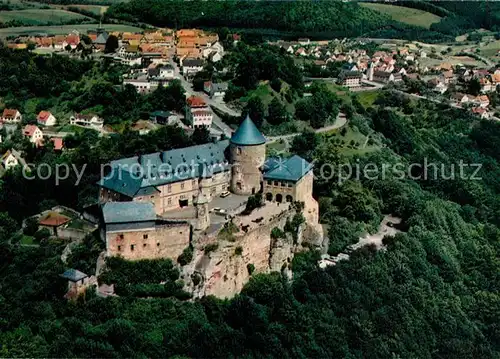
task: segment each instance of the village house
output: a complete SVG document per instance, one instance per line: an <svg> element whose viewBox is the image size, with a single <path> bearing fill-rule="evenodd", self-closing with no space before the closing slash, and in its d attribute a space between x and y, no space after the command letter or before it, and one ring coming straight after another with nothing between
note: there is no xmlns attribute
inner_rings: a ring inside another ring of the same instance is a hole
<svg viewBox="0 0 500 359"><path fill-rule="evenodd" d="M490 80L485 76L479 79L479 81L481 88L481 92L484 93L490 92L495 90L495 88L492 84Z"/></svg>
<svg viewBox="0 0 500 359"><path fill-rule="evenodd" d="M402 75L398 73L391 73L383 71L374 71L373 76L373 81L384 83L398 82L402 81Z"/></svg>
<svg viewBox="0 0 500 359"><path fill-rule="evenodd" d="M158 124L166 125L170 125L174 123L177 119L176 115L168 111L155 111L151 113L150 113L149 117L150 121L154 122Z"/></svg>
<svg viewBox="0 0 500 359"><path fill-rule="evenodd" d="M153 84L146 79L132 78L130 79L125 79L123 80L123 84L124 86L128 84L134 86L138 93L145 94L150 92L156 88L158 86L153 86Z"/></svg>
<svg viewBox="0 0 500 359"><path fill-rule="evenodd" d="M192 96L187 99L186 120L191 127L194 128L202 127L204 126L209 129L211 126L213 118L213 113L210 108L201 97Z"/></svg>
<svg viewBox="0 0 500 359"><path fill-rule="evenodd" d="M472 107L471 110L471 112L475 115L479 116L482 119L488 119L490 118L490 114L486 108L480 107Z"/></svg>
<svg viewBox="0 0 500 359"><path fill-rule="evenodd" d="M33 144L38 147L42 145L43 143L43 132L35 125L26 125L23 130L23 136L27 138Z"/></svg>
<svg viewBox="0 0 500 359"><path fill-rule="evenodd" d="M432 79L427 82L428 86L432 88L434 92L441 93L439 94L444 94L448 89L448 87L444 82L443 80L436 77Z"/></svg>
<svg viewBox="0 0 500 359"><path fill-rule="evenodd" d="M3 123L20 123L22 120L22 116L20 112L16 109L4 109L2 114L1 121Z"/></svg>
<svg viewBox="0 0 500 359"><path fill-rule="evenodd" d="M23 157L22 157L20 152L14 149L9 149L11 150L7 150L1 158L0 171L0 177L4 175L5 172L17 166L21 166L24 167L26 166L26 162Z"/></svg>
<svg viewBox="0 0 500 359"><path fill-rule="evenodd" d="M190 76L195 74L198 72L203 70L204 63L203 60L199 59L189 58L185 58L187 59L182 60L182 74L185 76Z"/></svg>
<svg viewBox="0 0 500 359"><path fill-rule="evenodd" d="M204 82L204 92L208 94L211 98L224 98L226 92L228 88L228 84L226 83L213 83L210 81L206 81L208 82Z"/></svg>
<svg viewBox="0 0 500 359"><path fill-rule="evenodd" d="M469 98L466 94L457 92L457 93L452 94L451 99L457 106L460 106L469 102Z"/></svg>
<svg viewBox="0 0 500 359"><path fill-rule="evenodd" d="M361 85L362 74L360 72L356 71L348 71L342 70L344 71L341 71L338 77L338 83L342 85L343 86L350 88L356 87L360 87Z"/></svg>
<svg viewBox="0 0 500 359"><path fill-rule="evenodd" d="M48 127L55 126L57 121L55 117L48 111L42 111L38 114L37 119L37 123L40 125L46 126Z"/></svg>
<svg viewBox="0 0 500 359"><path fill-rule="evenodd" d="M486 108L489 106L490 102L488 96L484 95L480 95L476 97L472 99L471 99L470 103L471 102L478 105L482 108Z"/></svg>
<svg viewBox="0 0 500 359"><path fill-rule="evenodd" d="M83 114L77 113L70 117L70 124L84 127L88 127L96 129L102 129L103 127L104 121L98 116L94 114Z"/></svg>
<svg viewBox="0 0 500 359"><path fill-rule="evenodd" d="M453 83L454 81L454 75L452 70L447 70L449 71L443 71L441 75L442 78L444 83L447 84Z"/></svg>
<svg viewBox="0 0 500 359"><path fill-rule="evenodd" d="M63 138L59 137L51 137L50 140L53 144L53 147L55 151L62 151L64 148L64 142Z"/></svg>

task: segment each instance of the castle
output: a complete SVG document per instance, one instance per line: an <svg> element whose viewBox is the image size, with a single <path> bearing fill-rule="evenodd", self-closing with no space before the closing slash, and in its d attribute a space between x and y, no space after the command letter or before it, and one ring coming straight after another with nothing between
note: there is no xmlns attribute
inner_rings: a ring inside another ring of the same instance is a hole
<svg viewBox="0 0 500 359"><path fill-rule="evenodd" d="M148 203L147 207L152 208L158 217L185 207L195 205L198 220L194 226L194 230L203 230L209 225L208 204L216 197L228 191L238 195L250 195L261 193L266 201L277 202L302 202L304 206L303 214L308 223L318 224L318 205L312 196L313 178L312 165L297 155L287 159L275 158L266 158L266 139L251 120L248 115L230 139L201 145L121 159L110 163L110 172L98 182L100 188L99 201L107 204L103 207L113 220L107 224L105 217L107 255L120 255L130 259L165 257L176 258L189 241L189 232L186 227L178 223L172 223L172 229L165 229L170 225L164 220L160 225L157 219L151 218L151 213L145 214L141 212L146 208L139 203ZM155 228L171 235L161 240L159 235L153 235ZM129 205L109 206L107 202L129 202ZM112 216L114 210L124 212L124 216ZM179 243L162 244L162 240ZM130 221L137 222L130 227ZM141 233L147 227L148 233ZM155 243L150 242L153 236Z"/></svg>

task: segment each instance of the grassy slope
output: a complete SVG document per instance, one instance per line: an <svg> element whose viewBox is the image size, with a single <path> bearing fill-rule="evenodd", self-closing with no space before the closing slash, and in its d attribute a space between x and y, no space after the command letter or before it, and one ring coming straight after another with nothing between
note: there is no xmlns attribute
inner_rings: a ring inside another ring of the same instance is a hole
<svg viewBox="0 0 500 359"><path fill-rule="evenodd" d="M389 15L394 20L413 25L429 28L432 23L436 23L440 21L440 17L431 13L416 9L392 5L375 3L359 3L359 5L372 10Z"/></svg>
<svg viewBox="0 0 500 359"><path fill-rule="evenodd" d="M50 26L39 26L19 27L15 27L0 29L0 38L4 38L8 36L12 36L24 34L29 35L44 33L56 35L57 34L67 34L73 30L76 30L82 32L86 32L87 30L96 29L97 25L95 24L80 24L76 25ZM106 30L111 31L122 31L139 32L143 30L137 27L125 25L115 24L104 24L103 26Z"/></svg>
<svg viewBox="0 0 500 359"><path fill-rule="evenodd" d="M62 23L75 19L90 19L88 17L68 11L62 10L34 9L27 10L3 11L0 12L0 22L6 22L14 20L20 21L24 23L34 25L45 24L49 22Z"/></svg>
<svg viewBox="0 0 500 359"><path fill-rule="evenodd" d="M109 6L92 5L76 4L73 4L69 5L65 5L65 8L73 7L81 9L87 11L89 11L97 15L99 15L105 13L108 7Z"/></svg>

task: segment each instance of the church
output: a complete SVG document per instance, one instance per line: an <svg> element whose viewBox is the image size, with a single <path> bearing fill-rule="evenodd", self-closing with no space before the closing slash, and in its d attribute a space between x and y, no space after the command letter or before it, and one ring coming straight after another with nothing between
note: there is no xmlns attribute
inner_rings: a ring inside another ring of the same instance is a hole
<svg viewBox="0 0 500 359"><path fill-rule="evenodd" d="M318 205L312 196L313 178L312 165L297 155L287 158L266 158L266 139L251 120L248 115L229 140L222 141L121 159L110 163L110 171L98 183L100 188L99 203L132 201L137 202L149 202L153 204L157 215L196 204L198 196L210 201L214 198L228 191L242 196L262 193L264 200L276 202L304 202L306 219L318 224Z"/></svg>

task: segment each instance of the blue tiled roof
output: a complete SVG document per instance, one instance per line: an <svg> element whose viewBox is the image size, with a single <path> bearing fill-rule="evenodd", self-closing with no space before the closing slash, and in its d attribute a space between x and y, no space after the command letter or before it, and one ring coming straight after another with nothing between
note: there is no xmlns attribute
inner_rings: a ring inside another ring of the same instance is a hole
<svg viewBox="0 0 500 359"><path fill-rule="evenodd" d="M253 122L248 115L247 116L238 128L231 138L231 143L239 145L257 145L264 144L266 141L265 137L261 133Z"/></svg>
<svg viewBox="0 0 500 359"><path fill-rule="evenodd" d="M88 277L88 275L82 272L75 269L69 269L64 272L64 273L60 275L61 277L67 279L71 281L76 282L84 278Z"/></svg>
<svg viewBox="0 0 500 359"><path fill-rule="evenodd" d="M276 158L270 158L266 159L264 166L264 179L292 181L296 182L309 172L313 166L308 162L304 159L297 155L295 155L290 158L286 159Z"/></svg>
<svg viewBox="0 0 500 359"><path fill-rule="evenodd" d="M98 182L100 186L125 195L132 198L136 196L153 194L158 191L157 186L180 181L192 178L209 177L213 174L229 170L230 166L226 150L229 144L228 140L227 140L179 149L126 158L111 162L112 173Z"/></svg>
<svg viewBox="0 0 500 359"><path fill-rule="evenodd" d="M153 203L143 202L109 202L105 203L102 210L105 224L136 222L156 221L156 215Z"/></svg>

